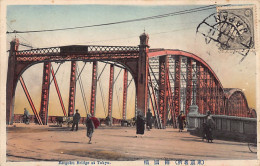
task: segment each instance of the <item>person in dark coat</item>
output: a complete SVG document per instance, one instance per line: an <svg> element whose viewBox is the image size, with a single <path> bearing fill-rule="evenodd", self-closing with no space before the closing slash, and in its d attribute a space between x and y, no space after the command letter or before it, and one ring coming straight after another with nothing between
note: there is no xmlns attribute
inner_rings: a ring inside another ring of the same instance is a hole
<svg viewBox="0 0 260 166"><path fill-rule="evenodd" d="M183 113L183 112L182 110L177 118L179 126L179 132L183 132L181 131L184 130L185 116Z"/></svg>
<svg viewBox="0 0 260 166"><path fill-rule="evenodd" d="M76 132L78 129L78 124L80 120L81 117L79 113L78 114L78 109L76 109L76 112L73 117L73 123L71 131L73 131L76 124Z"/></svg>
<svg viewBox="0 0 260 166"><path fill-rule="evenodd" d="M107 126L111 126L111 120L109 116L108 115L105 119L105 122Z"/></svg>
<svg viewBox="0 0 260 166"><path fill-rule="evenodd" d="M137 129L136 134L144 134L144 129L145 121L143 116L140 111L138 111L137 120L136 121L136 125Z"/></svg>
<svg viewBox="0 0 260 166"><path fill-rule="evenodd" d="M29 112L25 107L24 109L23 121L25 124L29 124L30 119L29 116Z"/></svg>
<svg viewBox="0 0 260 166"><path fill-rule="evenodd" d="M91 144L91 140L94 130L95 127L93 122L91 118L91 116L92 115L88 114L86 120L87 133L87 137L89 137L89 144Z"/></svg>
<svg viewBox="0 0 260 166"><path fill-rule="evenodd" d="M207 124L204 122L202 125L202 141L204 141L204 139L207 139L207 134L208 130L207 132L208 129Z"/></svg>
<svg viewBox="0 0 260 166"><path fill-rule="evenodd" d="M150 109L148 109L148 111L146 115L147 127L148 130L152 129L152 114Z"/></svg>
<svg viewBox="0 0 260 166"><path fill-rule="evenodd" d="M209 142L213 143L213 131L215 124L214 120L213 119L210 111L207 111L206 120L206 128L207 126L206 131L206 137L208 141Z"/></svg>

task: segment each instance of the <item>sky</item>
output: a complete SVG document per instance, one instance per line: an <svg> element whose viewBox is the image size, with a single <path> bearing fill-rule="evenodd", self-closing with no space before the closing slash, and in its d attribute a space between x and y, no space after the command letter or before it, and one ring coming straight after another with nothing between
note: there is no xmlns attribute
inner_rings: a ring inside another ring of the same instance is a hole
<svg viewBox="0 0 260 166"><path fill-rule="evenodd" d="M157 19L120 24L72 30L38 33L31 33L17 34L16 37L23 43L30 44L35 48L39 48L70 45L102 45L135 46L139 46L139 35L145 31L149 36L149 44L151 48L180 49L194 54L200 57L208 63L214 71L220 80L224 88L240 88L245 92L250 107L255 108L256 100L256 55L252 52L241 62L241 55L220 51L215 43L206 44L203 36L196 33L196 29L200 22L208 16L216 11L216 8L188 14L173 16ZM24 31L50 29L64 28L108 23L152 16L196 8L202 6L179 6L169 5L165 6L141 5L15 5L9 5L7 8L7 31ZM31 67L23 73L23 76L37 110L40 110L40 104L42 73L42 64L38 64ZM105 117L107 113L109 69L109 65L107 65L97 89L97 117ZM115 72L115 78L120 71L118 79L115 84L113 103L113 117L122 118L122 107L123 71L116 67ZM69 81L70 71L69 73L70 63L65 61L61 66L57 75L58 82L65 106L66 111L68 107ZM23 113L23 108L26 107L32 115L32 112L20 84L18 83L16 91L15 102L15 113ZM90 98L92 68L91 63L87 63L81 75L88 104L89 105ZM56 91L52 82L50 92L49 115L62 115ZM135 86L132 81L128 89L127 118L134 117ZM76 105L83 117L86 113L83 104L78 82L77 84ZM9 48L9 43L15 36L15 34L7 34L7 51ZM105 65L100 62L98 68L99 74ZM83 68L84 62L78 62L79 69ZM59 64L52 63L54 70L56 70ZM128 81L132 79L129 73ZM101 91L104 97L102 100ZM23 46L19 49L25 49Z"/></svg>

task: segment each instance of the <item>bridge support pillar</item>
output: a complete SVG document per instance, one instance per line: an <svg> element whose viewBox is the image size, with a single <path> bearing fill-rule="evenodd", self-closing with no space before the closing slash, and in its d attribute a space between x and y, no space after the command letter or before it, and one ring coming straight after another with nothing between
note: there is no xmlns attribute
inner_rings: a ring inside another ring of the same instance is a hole
<svg viewBox="0 0 260 166"><path fill-rule="evenodd" d="M138 64L138 72L136 80L136 90L137 98L136 96L137 104L137 111L141 111L139 112L144 116L146 112L148 106L147 103L148 95L147 97L148 87L148 64L148 54L149 48L148 44L149 36L146 34L144 33L140 35L139 55ZM143 128L142 130L144 130ZM143 133L142 131L141 133Z"/></svg>
<svg viewBox="0 0 260 166"><path fill-rule="evenodd" d="M50 74L51 66L51 62L44 62L43 71L42 89L41 98L40 110L39 112L43 125L47 125L48 121L48 112L49 96L50 80Z"/></svg>
<svg viewBox="0 0 260 166"><path fill-rule="evenodd" d="M186 79L187 77L186 94L186 105L185 110L186 108L185 112L186 116L188 115L190 104L191 106L192 94L192 86L193 88L192 83L192 61L189 57L187 60L187 74Z"/></svg>
<svg viewBox="0 0 260 166"><path fill-rule="evenodd" d="M124 73L123 88L123 112L122 110L123 114L122 116L125 121L126 119L126 114L127 108L126 110L127 106L127 91L128 87L127 89L128 81L128 73L127 69L124 69Z"/></svg>
<svg viewBox="0 0 260 166"><path fill-rule="evenodd" d="M160 56L159 59L159 103L158 101L159 107L159 112L162 124L162 127L163 129L166 128L167 116L167 82L167 78L166 74L169 74L167 73L168 63L168 56L166 55L164 56Z"/></svg>
<svg viewBox="0 0 260 166"><path fill-rule="evenodd" d="M114 66L112 63L110 66L110 73L109 86L109 90L108 105L108 116L110 119L110 123L109 125L113 124L112 123L112 109L113 99L113 95L114 79Z"/></svg>
<svg viewBox="0 0 260 166"><path fill-rule="evenodd" d="M7 74L6 93L6 124L9 125L13 124L14 108L14 101L15 91L18 79L18 77L16 74L16 60L15 55L18 50L19 45L19 41L20 40L16 39L10 42L10 49L8 61L8 70Z"/></svg>
<svg viewBox="0 0 260 166"><path fill-rule="evenodd" d="M177 56L175 60L175 76L174 91L174 101L175 117L179 117L178 116L180 112L180 92L181 86L180 82L181 70L181 56Z"/></svg>
<svg viewBox="0 0 260 166"><path fill-rule="evenodd" d="M75 104L76 88L76 68L77 64L76 61L72 61L71 64L71 69L70 84L69 99L69 103L68 114L69 118L71 116L73 116L75 108Z"/></svg>
<svg viewBox="0 0 260 166"><path fill-rule="evenodd" d="M97 83L97 74L98 64L97 66L98 62L96 61L93 62L92 78L92 82L91 95L90 110L90 114L93 116L95 116L96 99L96 95Z"/></svg>
<svg viewBox="0 0 260 166"><path fill-rule="evenodd" d="M201 76L202 76L201 69L201 64L198 62L196 62L196 80L197 78L196 82L197 81L196 85L197 83L196 92L196 104L198 107L199 113L202 113L202 97L201 93L202 95Z"/></svg>

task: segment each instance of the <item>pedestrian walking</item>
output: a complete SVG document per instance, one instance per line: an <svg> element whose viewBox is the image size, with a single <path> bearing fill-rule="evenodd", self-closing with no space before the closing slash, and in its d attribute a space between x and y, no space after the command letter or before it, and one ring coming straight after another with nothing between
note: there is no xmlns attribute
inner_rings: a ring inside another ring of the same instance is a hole
<svg viewBox="0 0 260 166"><path fill-rule="evenodd" d="M88 114L86 120L87 133L87 137L89 137L89 144L91 144L91 140L94 130L95 127L93 122L91 118L91 116L92 115Z"/></svg>
<svg viewBox="0 0 260 166"><path fill-rule="evenodd" d="M137 129L136 134L144 134L144 129L145 121L143 116L141 112L142 111L138 111L137 120L136 121L136 125Z"/></svg>
<svg viewBox="0 0 260 166"><path fill-rule="evenodd" d="M152 130L152 114L150 109L148 109L148 111L146 115L147 126L148 132L151 128Z"/></svg>
<svg viewBox="0 0 260 166"><path fill-rule="evenodd" d="M213 119L210 111L207 111L206 120L206 135L207 141L213 143L213 130L215 126L215 123Z"/></svg>
<svg viewBox="0 0 260 166"><path fill-rule="evenodd" d="M81 117L79 113L78 114L78 109L76 109L76 112L73 117L73 123L71 131L73 131L76 124L76 132L78 129L78 124L80 120Z"/></svg>
<svg viewBox="0 0 260 166"><path fill-rule="evenodd" d="M183 132L181 131L184 130L185 118L185 116L182 110L177 118L179 127L179 132Z"/></svg>
<svg viewBox="0 0 260 166"><path fill-rule="evenodd" d="M29 116L29 112L25 107L24 109L23 121L25 124L29 124L30 119Z"/></svg>

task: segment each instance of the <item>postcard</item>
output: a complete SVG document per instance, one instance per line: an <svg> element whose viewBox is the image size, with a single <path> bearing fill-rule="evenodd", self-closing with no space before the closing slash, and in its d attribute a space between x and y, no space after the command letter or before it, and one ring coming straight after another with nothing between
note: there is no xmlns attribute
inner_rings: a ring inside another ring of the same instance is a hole
<svg viewBox="0 0 260 166"><path fill-rule="evenodd" d="M259 1L252 1L135 1L53 1L33 1L1 0L1 9L1 121L0 165L52 165L65 166L72 165L83 166L106 165L175 166L194 165L198 166L209 165L259 165L258 143L259 103Z"/></svg>

